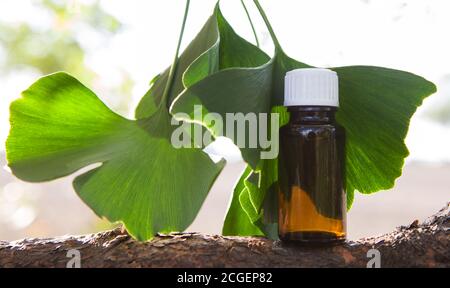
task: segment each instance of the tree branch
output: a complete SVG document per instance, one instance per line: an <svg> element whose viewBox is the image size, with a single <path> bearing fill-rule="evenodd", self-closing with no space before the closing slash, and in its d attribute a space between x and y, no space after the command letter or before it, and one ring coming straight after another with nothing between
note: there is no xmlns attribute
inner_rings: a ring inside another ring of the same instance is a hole
<svg viewBox="0 0 450 288"><path fill-rule="evenodd" d="M47 239L27 239L11 242L0 242L0 267L65 267L70 258L66 256L68 250L75 249L80 251L82 267L367 267L367 250L374 248L381 252L381 267L450 267L449 228L450 224L449 203L443 209L423 223L416 221L410 225L381 236L361 239L341 246L322 248L285 246L278 241L273 241L258 237L234 237L212 236L195 233L174 233L155 237L152 241L140 243L121 233L120 229L82 236L71 236Z"/></svg>

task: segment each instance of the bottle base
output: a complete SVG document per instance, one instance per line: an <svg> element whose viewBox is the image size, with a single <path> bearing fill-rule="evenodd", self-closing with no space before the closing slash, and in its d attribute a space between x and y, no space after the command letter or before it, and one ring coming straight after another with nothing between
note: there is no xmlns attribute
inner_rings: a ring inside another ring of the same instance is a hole
<svg viewBox="0 0 450 288"><path fill-rule="evenodd" d="M345 235L336 235L335 233L325 232L314 232L308 231L306 232L290 232L284 233L279 235L280 239L283 243L292 245L311 246L331 246L340 245L345 243L346 239Z"/></svg>

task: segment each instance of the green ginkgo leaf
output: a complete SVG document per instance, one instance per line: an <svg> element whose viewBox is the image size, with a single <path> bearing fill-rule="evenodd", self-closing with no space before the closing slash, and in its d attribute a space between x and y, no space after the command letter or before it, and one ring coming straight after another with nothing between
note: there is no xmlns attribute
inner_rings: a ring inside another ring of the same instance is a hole
<svg viewBox="0 0 450 288"><path fill-rule="evenodd" d="M435 86L424 79L411 73L379 67L361 66L331 68L339 74L340 106L337 116L337 120L347 131L346 150L346 177L347 205L349 209L352 204L355 190L364 193L371 193L393 187L395 181L401 174L404 160L408 155L408 150L404 142L408 129L410 119L425 97L435 92ZM250 182L248 178L241 177L240 181L244 181L252 206L241 205L248 215L261 215L266 198L275 199L276 189L276 161L270 160L261 160L261 170L259 166L253 172L264 180L263 184L255 185L260 180ZM269 236L276 237L275 234L268 235L272 228L272 222L264 222L262 218L254 222ZM276 209L266 209L265 213L270 214L269 218L275 220ZM255 211L250 211L244 207L254 207ZM240 213L229 209L229 213ZM270 178L266 173L273 173ZM266 183L269 178L274 180ZM301 63L298 67L304 67Z"/></svg>
<svg viewBox="0 0 450 288"><path fill-rule="evenodd" d="M396 178L401 175L404 159L409 154L404 141L411 117L424 98L436 91L435 85L421 77L407 72L379 67L365 66L351 66L349 67L330 68L337 72L339 77L340 105L337 120L347 131L346 179L348 208L352 204L355 189L365 194L393 187ZM194 105L202 104L207 112L220 113L224 119L227 112L260 113L270 113L272 108L283 104L284 76L287 71L311 66L295 60L286 55L279 44L269 24L269 28L275 43L275 55L271 60L258 67L229 69L221 71L209 76L188 88L176 99L171 108L172 113L181 112L192 113ZM244 173L233 196L239 198L241 206L231 205L226 221L231 221L244 210L252 222L257 225L267 234L269 229L264 229L264 218L275 219L273 209L264 209L263 205L266 199L274 199L272 194L277 192L273 188L277 180L276 160L260 159L260 149L241 149L243 158L251 167L254 175ZM235 221L231 223L225 223L225 227L234 227L233 231L243 235L254 232L254 227L248 229L248 225L239 230L240 223ZM208 127L209 123L203 123L217 136L218 131L214 131L214 127ZM255 52L259 50L256 46L252 48ZM261 9L262 16L268 20Z"/></svg>
<svg viewBox="0 0 450 288"><path fill-rule="evenodd" d="M168 96L167 103L171 103L172 101L185 87L183 83L183 75L186 70L193 62L197 62L195 72L196 78L186 82L190 85L217 71L218 67L214 64L208 65L210 63L218 63L218 61L206 61L209 56L211 59L218 58L217 54L218 46L217 42L219 37L217 25L216 12L207 21L201 30L197 35L181 54L178 60L177 67L174 77L173 86ZM171 67L168 67L166 70L152 80L152 86L140 101L136 109L135 114L137 119L145 118L151 115L156 111L159 104L165 88ZM201 57L206 63L200 64L198 58Z"/></svg>
<svg viewBox="0 0 450 288"><path fill-rule="evenodd" d="M174 85L170 93L167 103L171 104L176 97L186 88L211 75L220 70L235 67L256 67L268 61L269 57L264 52L258 49L254 50L255 46L236 34L222 14L218 3L214 9L214 13L207 21L201 30L198 34L187 47L180 56L174 78ZM143 118L147 117L156 111L156 107L160 102L160 98L163 93L168 76L170 68L169 66L164 72L154 79L152 87L140 101L136 110L136 118Z"/></svg>
<svg viewBox="0 0 450 288"><path fill-rule="evenodd" d="M95 94L70 75L63 73L57 73L41 78L22 93L22 97L11 104L11 130L6 144L8 163L14 174L22 179L33 182L50 180L70 174L90 164L101 163L99 167L77 177L74 182L74 187L79 196L92 208L95 213L112 221L122 221L131 235L141 240L149 239L157 232L182 231L192 222L201 206L212 184L223 166L223 161L217 164L212 161L207 154L198 149L175 149L170 142L172 130L176 128L170 124L170 116L166 108L161 108L150 117L134 121L126 119L112 112L99 100Z"/></svg>
<svg viewBox="0 0 450 288"><path fill-rule="evenodd" d="M251 219L257 218L256 214L250 215L244 210L242 209L241 200L240 202L241 195L246 195L243 193L248 193L245 186L244 180L252 173L252 169L248 166L244 172L239 182L235 186L230 206L228 211L233 211L233 213L227 213L222 232L225 235L240 235L244 236L249 235L264 235L259 228L252 223ZM249 203L249 201L243 201L243 204ZM250 209L251 213L256 209ZM236 223L240 223L237 226Z"/></svg>

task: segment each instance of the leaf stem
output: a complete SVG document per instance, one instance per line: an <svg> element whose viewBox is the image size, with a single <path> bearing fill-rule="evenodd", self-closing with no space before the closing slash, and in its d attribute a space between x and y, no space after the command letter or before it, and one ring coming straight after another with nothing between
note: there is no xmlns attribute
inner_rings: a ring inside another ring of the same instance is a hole
<svg viewBox="0 0 450 288"><path fill-rule="evenodd" d="M257 35L255 27L252 21L251 17L247 8L245 4L244 0L241 0L241 3L244 9L250 23L255 39L257 47L259 48L260 46L259 40Z"/></svg>
<svg viewBox="0 0 450 288"><path fill-rule="evenodd" d="M281 46L278 40L270 23L267 16L264 11L258 0L253 0L253 1L265 23L267 28L268 29L273 42L274 42L275 48L277 50L282 50Z"/></svg>
<svg viewBox="0 0 450 288"><path fill-rule="evenodd" d="M163 94L162 100L161 101L159 105L164 105L161 103L164 103L167 107L170 103L167 103L169 96L171 92L177 67L179 52L184 32L190 4L190 0L186 0L186 2L183 20L179 36L176 50L174 59L170 69L169 74Z"/></svg>

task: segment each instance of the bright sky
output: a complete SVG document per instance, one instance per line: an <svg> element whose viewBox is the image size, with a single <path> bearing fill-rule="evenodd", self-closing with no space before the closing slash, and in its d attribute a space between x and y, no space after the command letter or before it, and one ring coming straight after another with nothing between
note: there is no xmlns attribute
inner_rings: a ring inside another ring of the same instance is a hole
<svg viewBox="0 0 450 288"><path fill-rule="evenodd" d="M430 107L442 103L450 97L450 87L442 82L444 76L450 74L450 41L448 36L450 0L411 0L407 1L391 0L348 0L344 1L326 0L305 1L293 0L259 0L265 9L286 52L292 57L319 67L352 65L359 64L383 66L406 70L423 76L437 84L441 91L426 102L412 122L407 140L411 153L409 159L427 161L450 161L450 128L431 122L419 114ZM80 33L81 40L88 52L87 64L102 77L97 90L112 85L119 78L121 68L127 70L136 82L136 86L133 90L133 98L136 103L147 89L149 80L171 63L184 7L184 1L176 0L154 1L124 0L101 0L103 7L125 24L126 28L113 39L108 47L99 46L92 35ZM31 72L14 75L6 79L0 79L1 94L0 109L0 141L4 141L8 132L8 104L37 77ZM0 18L4 21L16 22L25 19L36 25L45 25L49 22L45 15L37 14L30 0L16 1L11 0L0 3ZM184 46L191 40L212 12L215 1L192 0L184 41ZM250 27L239 0L221 1L223 13L239 33L249 40L253 39ZM265 51L271 54L272 46L266 30L251 1L247 1ZM103 95L99 95L108 105L114 101ZM72 0L70 7L76 7L77 0Z"/></svg>

